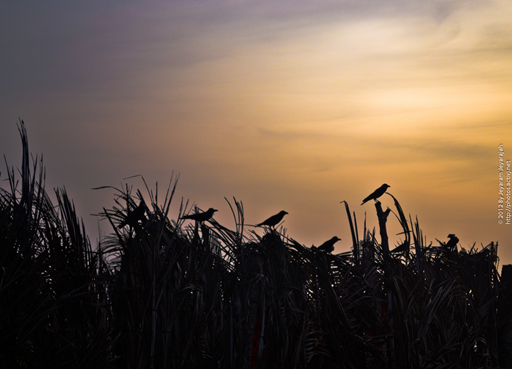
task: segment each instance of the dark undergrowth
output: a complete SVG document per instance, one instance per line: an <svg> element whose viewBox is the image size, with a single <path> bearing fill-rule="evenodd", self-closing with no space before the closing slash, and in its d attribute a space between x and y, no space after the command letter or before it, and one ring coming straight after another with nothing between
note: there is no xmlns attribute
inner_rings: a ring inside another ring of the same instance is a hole
<svg viewBox="0 0 512 369"><path fill-rule="evenodd" d="M266 229L263 236L245 227L243 204L235 199L228 202L232 210L235 226L231 229L212 220L197 224L180 218L189 209L183 205L178 214L170 215L169 210L176 186L174 179L162 201L146 186L146 196L128 187L114 190L116 205L100 214L111 226L110 234L93 248L64 188L55 190L56 203L52 202L44 187L44 171L41 160L30 158L25 127L20 123L23 157L19 175L10 167L0 189L0 368L443 368L498 368L498 331L508 320L508 315L500 312L498 303L501 287L497 270L497 244L469 250L427 245L417 222L407 218L396 199L394 212L403 229L400 243L390 252L385 222L390 211L382 211L380 203L375 202L379 220L379 236L365 227L359 233L356 218L344 203L352 231L353 248L349 253L331 254L313 247L307 247L287 236L283 230Z"/></svg>

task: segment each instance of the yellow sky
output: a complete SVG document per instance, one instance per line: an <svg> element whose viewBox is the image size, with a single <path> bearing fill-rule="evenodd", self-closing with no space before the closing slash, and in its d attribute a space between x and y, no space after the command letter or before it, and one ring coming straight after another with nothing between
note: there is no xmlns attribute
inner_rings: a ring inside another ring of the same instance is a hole
<svg viewBox="0 0 512 369"><path fill-rule="evenodd" d="M348 1L343 4L296 2L272 3L268 2L150 2L151 6L97 3L31 10L13 4L4 11L5 22L23 14L29 19L23 28L12 21L6 51L13 57L3 62L7 82L0 89L3 98L1 143L9 158L19 151L15 123L18 116L26 121L33 151L43 151L52 186L65 185L84 215L99 212L113 193L90 192L91 187L120 184L128 175L141 174L151 183L166 184L173 170L180 175L177 195L196 203L200 208L219 208L216 218L229 227L233 223L224 196L244 201L247 223L254 224L279 211L286 210L285 225L289 235L305 245L318 244L335 235L341 237L337 251L348 250L351 242L342 200L348 201L361 225L366 211L370 228L377 227L373 203L360 206L361 200L385 181L406 212L418 218L428 241L445 240L448 233L457 233L463 246L499 241L502 263L512 263L511 225L497 225L498 145L504 143L505 155L512 159L512 1L441 1L403 3L396 1L381 5ZM94 233L95 222L86 218L87 227ZM385 197L382 204L392 207L391 198ZM390 227L396 227L396 221L390 218ZM138 188L143 183L130 180Z"/></svg>

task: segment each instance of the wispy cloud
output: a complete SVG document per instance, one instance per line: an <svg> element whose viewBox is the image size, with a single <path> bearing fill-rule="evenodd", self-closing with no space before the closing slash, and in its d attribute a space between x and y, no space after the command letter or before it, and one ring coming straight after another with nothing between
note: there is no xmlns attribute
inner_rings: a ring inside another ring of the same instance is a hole
<svg viewBox="0 0 512 369"><path fill-rule="evenodd" d="M361 186L381 185L382 181L393 181L392 188L410 201L419 201L431 222L450 222L431 209L455 204L464 210L468 187L453 184L470 182L478 204L491 201L489 185L495 159L495 145L511 136L512 95L510 3L506 1L438 0L346 1L200 1L93 2L52 1L34 4L14 2L2 6L0 42L2 46L0 97L2 125L13 125L19 115L26 120L34 147L43 147L50 171L59 172L58 183L77 188L116 184L123 178L138 173L164 181L173 169L181 172L186 196L213 202L218 197L242 194L251 199L247 205L258 212L263 198L271 204L286 202L319 219L314 225L298 219L296 230L320 228L334 217L322 215L320 204L353 197L361 201ZM444 187L427 199L414 200L417 193L426 194L441 183ZM0 136L0 147L10 147L13 137ZM87 180L97 178L92 186Z"/></svg>

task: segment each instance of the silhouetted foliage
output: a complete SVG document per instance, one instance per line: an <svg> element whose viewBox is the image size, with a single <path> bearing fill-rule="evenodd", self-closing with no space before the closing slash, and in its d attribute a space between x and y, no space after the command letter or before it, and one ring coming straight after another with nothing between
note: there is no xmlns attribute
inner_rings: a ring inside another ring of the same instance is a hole
<svg viewBox="0 0 512 369"><path fill-rule="evenodd" d="M20 122L23 158L19 182L13 170L8 168L7 189L0 188L0 368L307 368L486 368L498 366L498 333L510 329L510 288L498 299L502 290L497 270L497 244L492 243L480 250L426 245L417 220L407 219L398 201L393 196L397 218L403 229L403 239L391 251L385 226L390 209L383 211L380 202L374 199L379 219L380 243L365 222L360 240L355 215L344 205L349 218L353 248L350 253L330 254L331 247L305 247L271 224L260 233L245 230L243 205L235 199L228 203L233 213L234 230L220 224L210 215L185 225L188 204L182 205L174 221L168 215L178 179L172 179L163 202L146 186L147 196L130 188L114 189L116 205L99 214L111 224L111 233L93 250L64 188L55 190L56 206L45 191L42 162L36 157L30 165L26 131ZM506 347L499 354L506 358Z"/></svg>
<svg viewBox="0 0 512 369"><path fill-rule="evenodd" d="M23 158L19 181L15 177L14 169L8 168L8 189L0 188L0 368L45 368L68 367L79 368L106 367L113 360L112 349L116 342L116 337L113 333L109 286L113 276L112 271L100 249L93 251L82 224L76 216L75 209L64 189L56 189L57 206L53 205L44 188L44 173L41 160L36 157L30 165L27 138L24 126L21 121L20 132L22 138Z"/></svg>

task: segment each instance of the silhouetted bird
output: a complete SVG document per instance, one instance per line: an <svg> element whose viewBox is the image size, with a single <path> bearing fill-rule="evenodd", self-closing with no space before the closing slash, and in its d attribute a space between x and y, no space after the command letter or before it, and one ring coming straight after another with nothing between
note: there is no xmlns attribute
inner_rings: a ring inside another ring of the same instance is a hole
<svg viewBox="0 0 512 369"><path fill-rule="evenodd" d="M201 213L197 213L189 215L183 216L182 219L189 219L201 222L208 220L213 216L214 212L219 211L210 207L206 212Z"/></svg>
<svg viewBox="0 0 512 369"><path fill-rule="evenodd" d="M404 242L403 244L398 246L392 250L391 249L391 253L395 253L406 252L408 253L410 249L410 243L408 242Z"/></svg>
<svg viewBox="0 0 512 369"><path fill-rule="evenodd" d="M384 184L376 190L374 192L364 199L361 205L362 205L368 201L371 200L375 200L383 195L390 186L386 184Z"/></svg>
<svg viewBox="0 0 512 369"><path fill-rule="evenodd" d="M449 234L448 237L450 240L446 243L446 247L449 249L455 249L457 244L458 244L459 240L455 235L456 234Z"/></svg>
<svg viewBox="0 0 512 369"><path fill-rule="evenodd" d="M144 201L141 201L138 206L134 211L130 211L128 208L128 213L124 220L118 225L119 230L120 229L127 225L129 225L133 227L138 224L139 221L143 219L145 213L146 207Z"/></svg>
<svg viewBox="0 0 512 369"><path fill-rule="evenodd" d="M335 236L329 240L323 243L322 245L318 246L318 248L327 252L330 253L333 251L334 251L334 244L339 241L341 240L341 239Z"/></svg>
<svg viewBox="0 0 512 369"><path fill-rule="evenodd" d="M273 227L279 223L288 212L284 211L280 211L279 213L270 217L263 222L256 225L257 226L266 226Z"/></svg>

